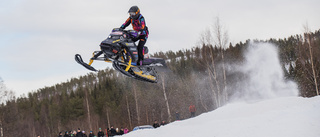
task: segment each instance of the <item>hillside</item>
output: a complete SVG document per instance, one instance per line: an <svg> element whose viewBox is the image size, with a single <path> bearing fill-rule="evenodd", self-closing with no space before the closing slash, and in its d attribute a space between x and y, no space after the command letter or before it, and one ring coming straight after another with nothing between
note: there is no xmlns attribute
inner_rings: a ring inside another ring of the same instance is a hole
<svg viewBox="0 0 320 137"><path fill-rule="evenodd" d="M123 136L126 137L202 137L320 137L320 131L319 129L320 125L320 96L311 98L293 97L286 97L248 103L249 102L241 102L231 103L216 110L206 113L194 118L182 121L177 121L159 128L148 130L135 131Z"/></svg>

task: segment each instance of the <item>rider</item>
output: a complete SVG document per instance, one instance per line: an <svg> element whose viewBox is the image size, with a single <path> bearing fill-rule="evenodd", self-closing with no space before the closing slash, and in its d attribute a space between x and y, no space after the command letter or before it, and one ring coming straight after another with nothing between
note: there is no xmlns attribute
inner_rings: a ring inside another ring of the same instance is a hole
<svg viewBox="0 0 320 137"><path fill-rule="evenodd" d="M126 22L119 28L124 29L129 25L132 24L133 30L137 31L138 32L138 36L135 38L133 38L134 43L135 42L139 40L138 47L138 58L137 65L142 65L143 57L144 59L143 52L143 48L147 40L149 32L147 27L145 21L144 17L140 14L140 9L136 6L132 6L129 10L128 12L130 16L126 21Z"/></svg>

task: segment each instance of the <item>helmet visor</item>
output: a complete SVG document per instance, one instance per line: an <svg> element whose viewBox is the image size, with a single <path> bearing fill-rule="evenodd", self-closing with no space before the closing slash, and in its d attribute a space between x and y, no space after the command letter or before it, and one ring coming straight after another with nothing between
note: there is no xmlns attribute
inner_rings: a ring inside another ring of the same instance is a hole
<svg viewBox="0 0 320 137"><path fill-rule="evenodd" d="M130 16L135 16L137 14L134 12L129 12Z"/></svg>

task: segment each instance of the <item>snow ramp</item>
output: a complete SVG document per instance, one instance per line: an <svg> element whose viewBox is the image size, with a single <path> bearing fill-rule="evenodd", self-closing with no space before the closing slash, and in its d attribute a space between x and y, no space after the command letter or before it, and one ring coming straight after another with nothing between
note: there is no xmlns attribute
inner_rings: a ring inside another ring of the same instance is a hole
<svg viewBox="0 0 320 137"><path fill-rule="evenodd" d="M155 129L142 130L130 132L130 133L122 136L127 137L320 137L320 96L311 98L293 97L285 97L255 102L240 102L228 104L213 111L199 115L197 117L181 121L177 121L162 127Z"/></svg>

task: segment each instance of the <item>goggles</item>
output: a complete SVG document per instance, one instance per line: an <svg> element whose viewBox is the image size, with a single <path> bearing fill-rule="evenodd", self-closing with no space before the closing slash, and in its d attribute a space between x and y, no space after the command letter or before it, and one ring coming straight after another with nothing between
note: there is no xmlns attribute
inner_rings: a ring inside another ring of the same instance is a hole
<svg viewBox="0 0 320 137"><path fill-rule="evenodd" d="M134 12L129 12L130 16L135 16L137 14Z"/></svg>

